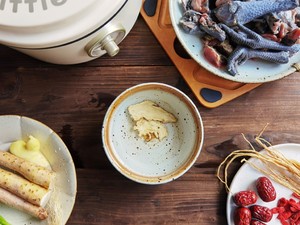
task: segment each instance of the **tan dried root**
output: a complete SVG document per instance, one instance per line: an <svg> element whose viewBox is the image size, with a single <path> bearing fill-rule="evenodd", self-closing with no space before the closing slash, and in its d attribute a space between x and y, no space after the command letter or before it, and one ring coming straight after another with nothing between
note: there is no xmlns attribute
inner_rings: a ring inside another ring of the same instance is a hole
<svg viewBox="0 0 300 225"><path fill-rule="evenodd" d="M47 212L43 207L37 206L32 204L4 189L0 187L0 203L2 203L6 205L25 212L33 216L42 220L46 219L48 217L48 213Z"/></svg>
<svg viewBox="0 0 300 225"><path fill-rule="evenodd" d="M12 170L22 175L27 179L32 182L41 186L47 189L50 187L51 182L54 178L55 175L54 172L47 169L43 167L31 162L19 157L15 156L15 155L8 152L2 151L0 151L0 166L2 166Z"/></svg>
<svg viewBox="0 0 300 225"><path fill-rule="evenodd" d="M33 204L38 206L42 206L47 202L50 192L46 189L36 184L32 183L29 181L18 175L0 168L0 187Z"/></svg>
<svg viewBox="0 0 300 225"><path fill-rule="evenodd" d="M234 151L227 156L221 163L218 168L217 172L217 176L220 181L225 185L227 193L231 191L228 184L228 169L231 163L238 158L243 157L241 163L245 162L258 171L267 176L276 182L288 188L292 191L299 195L300 195L300 163L292 159L288 159L280 152L273 148L270 143L269 143L261 137L263 133L267 126L266 126L255 139L259 146L260 146L266 151L262 153L257 151L256 151L249 141L243 135L245 139L250 145L252 149L248 150L238 150ZM258 159L263 165L259 165L249 161L244 157L249 157ZM223 173L223 178L221 175L222 168L224 168Z"/></svg>

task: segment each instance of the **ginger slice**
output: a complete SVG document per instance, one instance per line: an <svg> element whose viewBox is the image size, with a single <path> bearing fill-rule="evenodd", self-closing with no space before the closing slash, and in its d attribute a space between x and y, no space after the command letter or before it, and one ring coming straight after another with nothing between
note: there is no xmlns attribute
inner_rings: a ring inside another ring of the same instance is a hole
<svg viewBox="0 0 300 225"><path fill-rule="evenodd" d="M137 121L143 118L149 121L159 121L163 123L173 123L177 121L176 117L162 108L157 104L151 101L147 100L142 102L128 107L128 110L131 116L134 121Z"/></svg>
<svg viewBox="0 0 300 225"><path fill-rule="evenodd" d="M135 123L135 125L133 129L137 131L140 138L141 136L144 140L148 142L154 139L162 140L163 138L167 137L168 133L166 128L165 123L173 123L177 121L177 118L172 114L168 112L152 101L147 100L142 102L128 107L129 114Z"/></svg>
<svg viewBox="0 0 300 225"><path fill-rule="evenodd" d="M147 141L150 141L155 138L161 140L167 136L168 134L166 127L161 122L157 121L148 121L144 119L140 119L140 120L136 122L136 126L134 126L134 130L137 130L139 134L139 136L144 138L146 142Z"/></svg>

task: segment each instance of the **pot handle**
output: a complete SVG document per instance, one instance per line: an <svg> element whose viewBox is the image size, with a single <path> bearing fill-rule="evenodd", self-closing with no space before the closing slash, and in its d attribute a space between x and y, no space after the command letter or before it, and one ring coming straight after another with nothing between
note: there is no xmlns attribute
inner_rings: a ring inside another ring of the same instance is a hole
<svg viewBox="0 0 300 225"><path fill-rule="evenodd" d="M119 25L108 25L94 38L87 45L85 49L90 57L98 57L105 54L106 53L110 56L112 57L118 54L120 50L118 45L122 40L125 36L125 29L122 25L118 24Z"/></svg>

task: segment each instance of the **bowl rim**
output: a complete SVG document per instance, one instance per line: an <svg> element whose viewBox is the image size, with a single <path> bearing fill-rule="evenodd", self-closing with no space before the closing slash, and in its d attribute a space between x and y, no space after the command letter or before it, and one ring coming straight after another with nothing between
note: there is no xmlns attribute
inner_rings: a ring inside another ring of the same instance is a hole
<svg viewBox="0 0 300 225"><path fill-rule="evenodd" d="M198 158L202 149L204 140L204 128L202 119L200 113L195 105L189 97L184 93L178 89L170 85L162 83L154 82L149 82L147 83L142 83L131 87L127 89L117 96L115 100L112 102L107 111L103 122L102 131L102 137L103 147L106 154L109 160L114 167L122 174L126 177L138 183L155 185L156 184L162 184L167 183L174 180L178 178L188 171L191 168ZM174 95L185 103L189 109L191 113L196 124L196 132L199 138L196 138L192 152L188 158L181 166L176 169L176 171L166 175L157 177L143 176L133 172L126 168L123 164L114 153L115 153L114 149L110 143L110 137L109 139L110 129L110 124L112 120L112 116L115 111L120 103L121 103L134 92L137 92L151 89L155 89L164 91Z"/></svg>

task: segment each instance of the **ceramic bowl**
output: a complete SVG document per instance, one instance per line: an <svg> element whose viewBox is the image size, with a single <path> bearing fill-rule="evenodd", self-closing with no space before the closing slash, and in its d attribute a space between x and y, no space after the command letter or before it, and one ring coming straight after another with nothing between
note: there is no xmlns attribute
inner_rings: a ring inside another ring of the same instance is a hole
<svg viewBox="0 0 300 225"><path fill-rule="evenodd" d="M126 90L118 96L110 106L107 112L103 123L102 136L105 151L109 160L118 171L128 178L139 183L148 184L163 184L175 180L187 172L197 159L200 153L203 143L203 125L201 117L196 107L190 99L181 91L171 86L160 83L145 83L130 88ZM156 139L146 142L143 138L139 137L137 131L133 130L134 122L130 116L128 110L129 106L145 101L146 99L154 102L167 111L171 113L177 118L177 122L166 124L168 132L168 136L160 141Z"/></svg>
<svg viewBox="0 0 300 225"><path fill-rule="evenodd" d="M41 145L41 151L50 163L52 169L56 174L53 186L55 191L52 194L50 198L51 204L55 204L61 213L60 217L60 224L66 224L66 223L70 216L74 206L77 189L77 182L74 164L71 156L67 148L62 140L54 131L44 124L31 118L14 115L4 115L0 117L0 151L8 151L11 143L18 140L27 140L30 134L39 140ZM8 207L3 204L0 204L0 211L2 216L11 224L20 224L43 225L51 224L46 220L40 221L25 213Z"/></svg>

